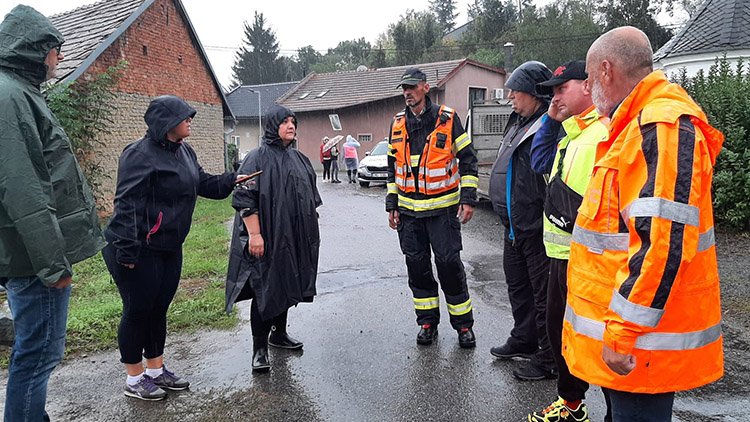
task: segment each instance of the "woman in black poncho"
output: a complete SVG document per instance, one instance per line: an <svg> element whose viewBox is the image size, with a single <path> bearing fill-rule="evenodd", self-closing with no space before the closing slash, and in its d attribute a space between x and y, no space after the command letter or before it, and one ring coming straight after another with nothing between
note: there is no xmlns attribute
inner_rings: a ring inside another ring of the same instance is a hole
<svg viewBox="0 0 750 422"><path fill-rule="evenodd" d="M302 349L302 343L290 337L286 332L287 310L300 302L311 302L315 293L320 238L316 208L322 204L316 185L316 175L308 158L293 146L296 134L296 119L292 110L276 105L268 110L264 118L264 144L250 152L242 162L239 173L250 174L261 171L254 183L244 184L235 192L232 204L237 211L231 247L226 289L226 311L230 312L234 302L251 299L251 325L253 336L252 371L268 371L270 367L268 359L268 345L290 349Z"/></svg>

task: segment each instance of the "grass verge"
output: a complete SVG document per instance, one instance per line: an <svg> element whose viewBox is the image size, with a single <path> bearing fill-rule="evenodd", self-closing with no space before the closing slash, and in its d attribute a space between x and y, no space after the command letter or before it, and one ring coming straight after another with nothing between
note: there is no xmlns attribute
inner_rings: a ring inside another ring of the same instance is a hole
<svg viewBox="0 0 750 422"><path fill-rule="evenodd" d="M231 198L220 201L216 201L200 198L196 206L191 231L184 245L182 280L168 313L168 329L170 333L206 328L229 328L236 324L237 319L234 313L228 316L224 311L224 281L227 269L229 235L223 223L232 217ZM66 354L75 356L117 347L117 330L122 312L122 303L115 284L111 280L101 255L97 255L74 266L74 277L68 319ZM8 367L9 350L0 353L0 367Z"/></svg>

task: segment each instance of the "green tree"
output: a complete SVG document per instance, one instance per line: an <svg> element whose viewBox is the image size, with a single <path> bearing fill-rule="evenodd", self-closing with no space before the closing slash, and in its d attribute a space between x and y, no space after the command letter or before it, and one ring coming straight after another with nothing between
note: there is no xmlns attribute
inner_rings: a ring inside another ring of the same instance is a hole
<svg viewBox="0 0 750 422"><path fill-rule="evenodd" d="M110 133L109 127L113 123L112 116L116 109L114 98L116 94L114 90L127 67L127 62L121 60L117 65L111 67L103 73L94 75L88 75L78 81L53 86L45 85L44 90L47 103L60 122L70 140L75 154L95 198L100 207L104 205L102 202L103 194L101 186L103 181L109 177L101 164L101 155L95 153L97 146L104 145L103 138Z"/></svg>
<svg viewBox="0 0 750 422"><path fill-rule="evenodd" d="M628 25L641 29L649 38L651 42L654 52L673 37L672 31L659 25L656 21L655 16L662 8L668 0L656 0L652 2L651 0L607 0L600 8L605 24L605 31L618 27Z"/></svg>
<svg viewBox="0 0 750 422"><path fill-rule="evenodd" d="M502 40L503 36L512 29L517 21L517 10L512 0L475 0L474 4L469 9L469 16L472 22L467 35L461 41L467 44L479 44L486 47L491 43L499 43L500 47L506 40Z"/></svg>
<svg viewBox="0 0 750 422"><path fill-rule="evenodd" d="M456 0L430 0L430 6L431 10L434 15L436 20L442 29L442 33L445 34L451 31L455 28L455 20L458 15L456 11L457 7L456 4Z"/></svg>
<svg viewBox="0 0 750 422"><path fill-rule="evenodd" d="M321 61L322 55L310 45L297 49L296 60L302 72L302 77L306 76L309 72L311 67Z"/></svg>
<svg viewBox="0 0 750 422"><path fill-rule="evenodd" d="M740 59L734 68L724 57L717 60L705 74L702 70L695 76L689 79L684 69L676 76L676 82L683 86L703 109L708 117L709 123L722 132L725 136L725 142L715 164L713 191L714 212L717 222L724 226L744 230L750 229L750 147L750 71Z"/></svg>
<svg viewBox="0 0 750 422"><path fill-rule="evenodd" d="M274 32L267 24L262 13L256 11L252 26L244 21L244 37L243 44L236 53L234 65L232 67L234 81L238 84L251 85L286 81L286 70L279 61L279 45Z"/></svg>
<svg viewBox="0 0 750 422"><path fill-rule="evenodd" d="M602 32L602 27L594 21L594 17L591 11L590 3L579 0L568 0L549 4L541 9L529 8L524 11L524 17L516 26L513 34L510 38L515 45L514 54L516 64L531 60L537 60L542 62L552 69L569 60L584 60L588 49L593 42Z"/></svg>
<svg viewBox="0 0 750 422"><path fill-rule="evenodd" d="M405 65L418 63L423 54L437 42L442 38L442 31L434 15L428 12L419 12L412 10L407 10L406 14L401 16L397 23L389 25L388 34L393 40L396 52L394 59L393 65Z"/></svg>

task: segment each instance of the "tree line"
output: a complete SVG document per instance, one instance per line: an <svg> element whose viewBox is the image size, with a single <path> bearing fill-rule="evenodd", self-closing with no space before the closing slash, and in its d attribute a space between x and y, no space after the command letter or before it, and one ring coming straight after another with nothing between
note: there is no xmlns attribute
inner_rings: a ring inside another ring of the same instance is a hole
<svg viewBox="0 0 750 422"><path fill-rule="evenodd" d="M562 0L540 7L527 0L475 0L468 10L469 22L460 37L446 37L456 26L457 0L431 0L428 10L406 10L397 22L391 24L372 42L362 38L341 41L323 54L310 45L298 48L294 56L281 56L275 31L261 12L256 11L252 22L245 22L243 42L235 55L232 86L251 85L300 80L311 72L319 73L354 70L361 66L376 68L465 58L469 58L500 68L505 67L503 45L509 42L514 44L514 63L521 63L527 60L540 60L552 68L570 59L583 59L590 44L601 34L614 27L630 25L640 28L649 36L655 51L672 37L674 31L657 23L656 16L661 11L672 12L678 8L693 14L701 0Z"/></svg>

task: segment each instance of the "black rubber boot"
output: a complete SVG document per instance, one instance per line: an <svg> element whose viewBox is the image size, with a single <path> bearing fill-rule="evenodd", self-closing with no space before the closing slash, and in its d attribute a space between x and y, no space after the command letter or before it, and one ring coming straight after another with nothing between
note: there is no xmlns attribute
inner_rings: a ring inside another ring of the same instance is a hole
<svg viewBox="0 0 750 422"><path fill-rule="evenodd" d="M269 337L268 344L273 347L293 350L297 350L303 348L303 343L289 336L285 329L277 329L277 326L274 325L271 332Z"/></svg>
<svg viewBox="0 0 750 422"><path fill-rule="evenodd" d="M271 368L268 358L268 339L264 336L253 336L253 346L252 369L253 372L268 372Z"/></svg>

